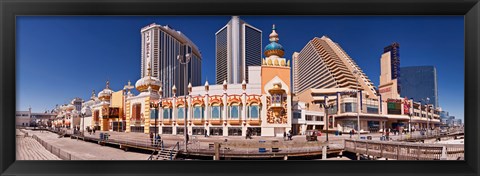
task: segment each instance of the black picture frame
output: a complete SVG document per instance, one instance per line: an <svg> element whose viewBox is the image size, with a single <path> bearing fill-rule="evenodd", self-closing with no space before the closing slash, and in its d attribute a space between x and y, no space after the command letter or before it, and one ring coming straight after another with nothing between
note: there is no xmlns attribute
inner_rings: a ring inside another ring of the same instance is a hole
<svg viewBox="0 0 480 176"><path fill-rule="evenodd" d="M480 140L479 129L479 97L478 93L480 46L479 34L480 30L480 5L478 0L320 0L315 1L307 0L232 0L228 1L216 0L205 0L201 1L191 0L164 0L160 1L144 0L107 0L103 1L83 0L0 0L1 21L0 72L1 77L0 84L0 172L4 175L158 175L271 175L279 176L284 175L355 175L359 176L386 175L461 175L468 176L479 175L479 148ZM165 162L133 161L15 161L15 120L16 96L15 82L16 78L15 45L15 17L21 15L465 15L465 126L466 131L465 149L467 154L464 161L280 161L169 161Z"/></svg>

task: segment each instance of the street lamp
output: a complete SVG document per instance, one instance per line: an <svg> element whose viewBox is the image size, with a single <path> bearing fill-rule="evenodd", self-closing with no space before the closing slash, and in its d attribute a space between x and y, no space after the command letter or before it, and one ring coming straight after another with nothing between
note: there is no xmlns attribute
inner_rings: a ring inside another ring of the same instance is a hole
<svg viewBox="0 0 480 176"><path fill-rule="evenodd" d="M89 106L86 106L81 109L82 121L82 136L84 136L85 124L84 119L87 112L87 111L91 111L90 110Z"/></svg>
<svg viewBox="0 0 480 176"><path fill-rule="evenodd" d="M155 121L155 128L154 126L155 133L154 131L155 135L156 137L158 133L157 130L158 132L157 125L157 113L153 110L156 110L157 109L159 104L157 103L151 102L150 105L151 112L155 114L152 115L154 115Z"/></svg>
<svg viewBox="0 0 480 176"><path fill-rule="evenodd" d="M414 102L414 99L413 98L409 98L411 99L411 110L409 114L410 118L409 124L409 128L410 138L412 135L412 126L411 122L412 120L412 116L414 112L414 104L413 106Z"/></svg>
<svg viewBox="0 0 480 176"><path fill-rule="evenodd" d="M430 129L429 131L430 126L429 128L430 125L429 122L430 124L429 119L429 105L428 104L430 99L428 98L430 97L427 97L425 103L426 101L426 111L427 125L427 133L429 133Z"/></svg>
<svg viewBox="0 0 480 176"><path fill-rule="evenodd" d="M191 54L186 52L185 50L189 47L185 45L181 45L184 50L184 52L178 55L177 54L177 59L179 62L181 64L185 66L184 73L184 84L186 79L187 80L188 77L186 77L187 75L187 69L188 63L189 63L191 58ZM184 124L184 141L185 153L187 153L188 136L187 117L188 117L187 113L185 113ZM185 104L187 101L187 95L186 90L188 89L187 84L185 84L184 95ZM185 106L185 112L189 112L187 104Z"/></svg>
<svg viewBox="0 0 480 176"><path fill-rule="evenodd" d="M328 102L328 96L324 96L324 103L321 104L321 106L323 106L325 110L326 127L326 142L328 142L329 138L328 140L329 126L329 122L328 111L330 107L331 109L332 105L329 105Z"/></svg>
<svg viewBox="0 0 480 176"><path fill-rule="evenodd" d="M359 140L360 138L360 104L363 102L360 102L360 97L359 99L360 95L359 85L358 76L359 72L356 68L353 72L353 73L355 76L357 84L357 113L357 135Z"/></svg>

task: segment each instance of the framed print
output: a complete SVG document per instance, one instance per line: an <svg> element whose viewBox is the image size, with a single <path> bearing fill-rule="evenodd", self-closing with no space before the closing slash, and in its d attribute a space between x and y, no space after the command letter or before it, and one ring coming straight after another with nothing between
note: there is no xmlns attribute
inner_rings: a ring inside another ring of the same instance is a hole
<svg viewBox="0 0 480 176"><path fill-rule="evenodd" d="M478 175L478 109L479 5L477 0L461 1L448 0L434 1L241 1L112 1L90 2L72 0L64 1L20 1L1 1L1 74L0 163L2 175L119 175L224 175L266 174L277 175L429 175Z"/></svg>

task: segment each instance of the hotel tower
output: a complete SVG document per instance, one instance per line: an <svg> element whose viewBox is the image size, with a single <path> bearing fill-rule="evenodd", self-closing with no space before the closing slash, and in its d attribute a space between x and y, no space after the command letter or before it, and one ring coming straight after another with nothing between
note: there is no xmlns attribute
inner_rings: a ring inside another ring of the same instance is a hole
<svg viewBox="0 0 480 176"><path fill-rule="evenodd" d="M293 82L295 92L299 93L308 89L343 88L347 88L361 90L367 95L372 98L376 97L376 91L372 82L355 62L337 43L333 42L330 38L324 36L320 38L316 37L308 42L304 48L298 53L294 53L292 57L293 63ZM357 75L354 74L354 70L357 70ZM356 76L358 76L358 86L357 83Z"/></svg>
<svg viewBox="0 0 480 176"><path fill-rule="evenodd" d="M151 76L159 79L163 87L171 87L174 85L178 86L177 95L183 95L187 92L186 87L190 81L193 86L197 86L201 85L201 68L202 60L200 51L195 44L179 31L177 31L168 26L162 26L154 23L141 28L141 78L146 77L148 72L148 64L151 64ZM186 75L185 74L185 65L180 64L177 59L177 56L185 54L186 53L190 54L191 58L187 66ZM162 95L168 97L173 95L170 89L165 89Z"/></svg>
<svg viewBox="0 0 480 176"><path fill-rule="evenodd" d="M261 66L262 48L262 31L250 25L242 20L237 16L233 16L231 20L215 34L216 46L216 84L222 84L225 80L230 84L238 84L245 80L248 82L248 66Z"/></svg>

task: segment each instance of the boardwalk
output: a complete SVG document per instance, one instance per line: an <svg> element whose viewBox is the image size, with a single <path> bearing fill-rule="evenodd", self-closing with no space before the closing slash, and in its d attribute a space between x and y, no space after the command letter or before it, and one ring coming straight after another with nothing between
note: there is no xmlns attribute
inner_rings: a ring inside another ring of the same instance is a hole
<svg viewBox="0 0 480 176"><path fill-rule="evenodd" d="M356 140L345 140L345 151L351 152L363 155L385 158L400 160L456 160L464 157L464 144L433 144L411 143L404 142L384 141Z"/></svg>
<svg viewBox="0 0 480 176"><path fill-rule="evenodd" d="M16 132L16 145L17 143L16 158L18 160L60 160L60 158L56 156L47 150L38 142L30 136L31 137L25 137L24 133L17 129Z"/></svg>
<svg viewBox="0 0 480 176"><path fill-rule="evenodd" d="M105 146L101 146L95 143L87 142L80 140L73 139L69 138L58 138L57 134L49 132L43 132L26 130L30 135L35 135L50 146L56 149L61 149L61 151L52 150L67 158L68 154L72 160L146 160L150 156L149 154L132 152L126 152L120 149Z"/></svg>

